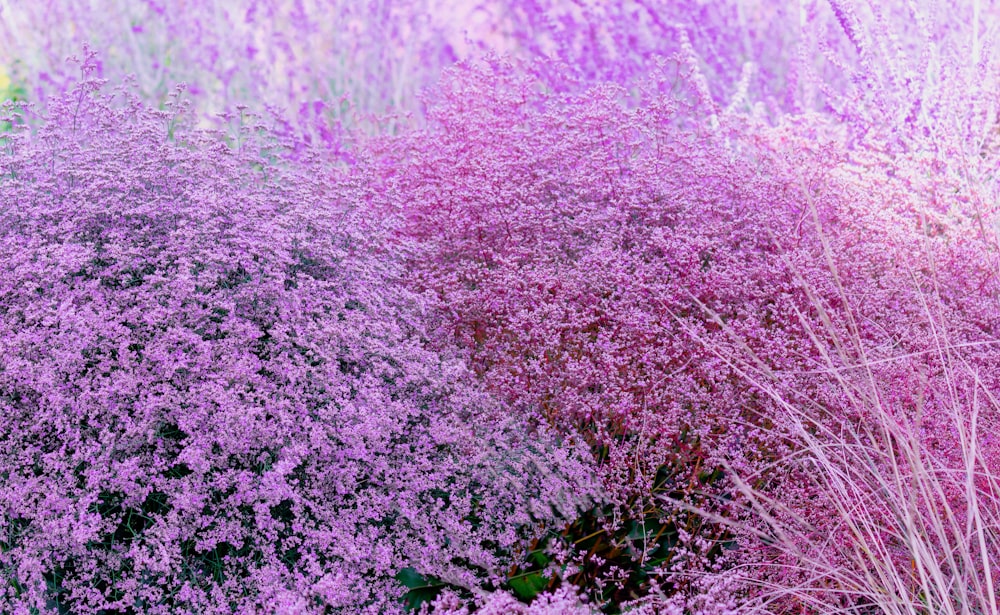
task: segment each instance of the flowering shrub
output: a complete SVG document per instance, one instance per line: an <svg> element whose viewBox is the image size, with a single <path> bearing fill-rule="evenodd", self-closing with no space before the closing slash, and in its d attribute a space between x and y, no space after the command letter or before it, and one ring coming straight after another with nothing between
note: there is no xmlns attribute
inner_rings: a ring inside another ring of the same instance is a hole
<svg viewBox="0 0 1000 615"><path fill-rule="evenodd" d="M997 73L992 2L964 6L842 1L789 3L537 0L480 2L464 48L429 2L271 2L227 8L178 2L130 4L121 23L94 23L94 6L55 1L7 15L40 23L68 14L66 36L38 34L39 45L10 44L37 31L6 25L4 96L39 104L5 107L0 162L0 353L0 555L4 610L66 612L742 613L992 613L1000 585L1000 457L998 388ZM85 59L83 80L62 71L58 43L100 45ZM224 112L206 133L204 111L247 101L282 106L291 114ZM510 52L452 66L419 101L411 95L456 59L476 56L490 44ZM415 109L417 122L382 116L363 128L344 117ZM95 77L130 73L136 84L104 95ZM329 22L309 19L319 6L331 9ZM190 95L169 89L183 77Z"/></svg>
<svg viewBox="0 0 1000 615"><path fill-rule="evenodd" d="M249 116L232 146L188 127L183 104L154 112L121 91L105 96L91 78L56 102L38 134L16 131L3 138L0 256L7 272L0 283L0 426L2 610L83 613L263 612L385 612L402 607L401 569L412 569L472 592L501 579L509 558L544 525L572 518L593 493L578 455L539 431L531 438L500 418L495 402L469 388L460 363L425 349L420 321L423 300L394 283L398 265L378 246L383 227L356 208L366 190L360 182L299 162L293 167L275 162L280 143Z"/></svg>
<svg viewBox="0 0 1000 615"><path fill-rule="evenodd" d="M856 387L875 387L878 396L912 394L901 375L935 369L928 353L941 340L938 319L925 316L928 289L934 286L949 298L944 304L950 345L976 345L975 362L984 378L996 349L985 345L994 326L991 308L969 304L968 277L957 270L946 276L926 263L985 262L967 242L959 255L944 237L928 240L927 229L912 225L924 215L921 200L909 194L897 207L889 197L907 181L885 176L886 189L866 195L854 174L854 155L823 119L775 129L746 118L700 114L696 86L676 94L664 87L684 58L659 63L637 98L612 85L561 95L546 87L545 72L502 62L456 70L441 84L427 130L383 144L385 191L397 195L390 211L405 218L401 233L420 242L411 262L411 286L438 297L438 338L460 345L487 389L538 424L581 431L598 458L605 488L620 508L601 528L613 547L608 556L627 553L625 569L653 560L660 568L643 570L643 578L589 561L596 546L579 563L601 571L575 577L591 595L609 600L599 584L638 591L682 591L691 575L718 568L721 542L729 541L743 552L725 559L759 567L771 557L751 535L737 541L714 525L699 525L703 537L693 540L686 570L673 568L680 550L656 539L635 550L625 548L632 533L666 539L677 532L677 499L685 511L703 490L723 500L698 500L724 523L743 517L744 495L725 476L757 476L753 489L774 497L823 535L839 517L804 467L790 461L803 454L800 415L787 413L788 401L812 420L851 429L886 420L870 404L858 402ZM934 411L922 405L924 425L950 420L945 403ZM758 574L749 585L726 583L747 601L766 577ZM991 450L982 469L995 477L998 458ZM843 372L868 366L868 381ZM782 584L809 583L800 577L783 573ZM893 513L873 507L868 513L887 521ZM948 436L931 430L921 447ZM906 402L892 415L913 417ZM958 440L950 437L947 450L960 451ZM945 379L931 389L948 391Z"/></svg>

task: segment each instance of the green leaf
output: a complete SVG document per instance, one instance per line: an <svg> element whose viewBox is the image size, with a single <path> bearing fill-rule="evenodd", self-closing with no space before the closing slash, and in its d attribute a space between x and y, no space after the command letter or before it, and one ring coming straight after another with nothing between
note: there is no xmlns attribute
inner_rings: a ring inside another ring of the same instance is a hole
<svg viewBox="0 0 1000 615"><path fill-rule="evenodd" d="M657 519L653 518L649 519L645 519L641 522L633 520L628 522L626 526L628 530L628 538L633 541L647 540L652 541L660 531L661 525Z"/></svg>
<svg viewBox="0 0 1000 615"><path fill-rule="evenodd" d="M432 603L438 596L445 587L444 585L435 585L412 589L404 594L401 600L404 605L404 609L408 612L418 612L422 605Z"/></svg>
<svg viewBox="0 0 1000 615"><path fill-rule="evenodd" d="M515 576L509 579L508 583L511 589L521 598L525 600L531 600L545 589L549 582L540 572L533 572Z"/></svg>
<svg viewBox="0 0 1000 615"><path fill-rule="evenodd" d="M396 579L409 589L414 589L431 585L425 577L419 573L413 568L404 568L397 573Z"/></svg>
<svg viewBox="0 0 1000 615"><path fill-rule="evenodd" d="M541 567L545 567L551 562L551 558L548 557L543 550L534 550L529 553L527 560L534 565Z"/></svg>
<svg viewBox="0 0 1000 615"><path fill-rule="evenodd" d="M446 586L432 577L425 577L412 568L404 568L396 575L396 579L410 590L403 595L400 599L406 611L418 611L423 604L432 602Z"/></svg>

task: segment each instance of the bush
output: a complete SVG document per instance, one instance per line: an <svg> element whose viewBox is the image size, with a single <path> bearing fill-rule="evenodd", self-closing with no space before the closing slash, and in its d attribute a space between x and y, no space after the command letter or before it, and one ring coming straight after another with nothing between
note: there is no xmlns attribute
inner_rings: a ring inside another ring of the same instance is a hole
<svg viewBox="0 0 1000 615"><path fill-rule="evenodd" d="M838 498L799 459L816 452L816 444L802 441L802 414L788 414L788 403L824 429L855 429L885 421L878 406L858 402L859 388L901 406L890 415L911 418L911 373L932 373L941 324L924 312L929 299L949 326L948 348L979 367L980 378L992 372L994 316L963 272L927 264L988 263L990 246L964 232L961 220L936 235L911 222L933 216L912 190L910 169L868 168L865 181L882 172L877 190L857 178L857 155L834 126L818 116L775 128L741 115L709 115L681 56L656 62L636 95L610 84L564 94L549 85L545 66L499 62L457 68L443 81L428 109L429 127L380 145L388 212L405 220L396 236L417 246L410 260L410 287L436 297L437 339L459 344L486 389L538 425L582 433L597 458L604 488L618 508L599 524L582 517L570 527L568 560L583 572L563 576L612 613L629 599L658 594L697 597L707 585L691 581L727 568L749 570L743 584L731 577L722 585L744 605L778 587L814 582L808 563L794 576L763 530L748 494L774 500L811 524L812 537L836 532ZM944 401L922 407L924 425L953 422ZM684 525L696 531L685 545L667 539ZM953 448L958 439L929 431L921 447L946 439ZM931 388L944 400L949 381L939 379ZM681 516L695 508L707 523ZM633 534L640 530L645 546L637 549ZM522 575L540 568L526 563ZM930 288L947 299L930 299ZM576 555L572 544L589 545Z"/></svg>
<svg viewBox="0 0 1000 615"><path fill-rule="evenodd" d="M407 588L395 578L408 568L475 593L500 583L521 545L589 501L588 472L574 451L539 433L529 439L516 424L501 419L497 403L469 388L460 362L424 348L423 299L394 283L399 273L395 258L379 247L384 226L356 207L365 197L365 184L301 160L292 166L280 162L283 145L259 119L244 114L229 136L194 131L178 96L165 111L152 111L122 90L103 95L99 82L87 78L67 96L50 103L47 121L35 135L20 129L7 135L0 165L0 257L6 270L0 285L0 448L3 592L0 599L4 612L147 613L266 611L380 613L401 609Z"/></svg>

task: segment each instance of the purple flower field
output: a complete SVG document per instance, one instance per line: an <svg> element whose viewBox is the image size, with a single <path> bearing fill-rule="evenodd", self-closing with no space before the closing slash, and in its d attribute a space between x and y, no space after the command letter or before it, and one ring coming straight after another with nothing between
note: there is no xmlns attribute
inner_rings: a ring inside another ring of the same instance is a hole
<svg viewBox="0 0 1000 615"><path fill-rule="evenodd" d="M1000 615L1000 1L955 0L0 0L0 613L74 615L206 614L677 615Z"/></svg>

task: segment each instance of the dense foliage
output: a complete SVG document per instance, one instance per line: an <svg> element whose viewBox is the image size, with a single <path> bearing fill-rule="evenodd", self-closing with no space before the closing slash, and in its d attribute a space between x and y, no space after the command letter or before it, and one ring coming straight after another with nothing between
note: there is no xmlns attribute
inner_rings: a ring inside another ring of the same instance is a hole
<svg viewBox="0 0 1000 615"><path fill-rule="evenodd" d="M378 243L382 225L357 210L366 188L301 162L293 168L278 167L266 129L245 117L232 147L183 126L183 110L151 111L119 92L105 98L86 80L63 101L52 105L42 131L7 136L0 193L3 199L2 370L3 565L7 606L59 607L70 612L203 612L318 605L381 613L395 601L398 573L408 567L472 590L501 574L511 556L540 527L571 517L589 497L586 467L541 432L528 436L499 418L495 403L471 390L460 363L422 348L421 299L395 282L398 266Z"/></svg>
<svg viewBox="0 0 1000 615"><path fill-rule="evenodd" d="M485 387L535 423L581 431L599 458L605 491L623 510L604 530L624 537L649 520L676 524L675 500L716 508L703 499L706 493L725 498L717 514L741 516L744 502L716 469L755 479L758 495L777 496L797 516L809 518L817 533L837 516L824 509L822 488L799 461L801 416L785 410L788 403L829 430L865 431L888 397L895 420L922 420L927 445L951 451L948 467L961 466L959 437L948 426L956 393L949 386L992 387L994 310L976 298L996 287L988 276L974 292L959 271L940 279L937 273L955 262L984 271L990 247L974 239L928 238L928 229L913 223L912 201L894 211L879 194L867 195L849 173L853 164L823 127L804 138L795 128L774 129L739 118L725 118L714 128L696 122L697 106L658 92L673 67L663 64L637 101L619 89L601 85L577 94L551 95L525 70L503 65L457 72L442 87L442 103L430 109L430 129L385 144L387 193L397 195L396 212L406 220L402 234L419 239L409 283L438 297L438 338L460 346ZM677 586L677 571L665 568L618 581L641 595L657 583ZM711 567L719 554L708 542L686 565ZM761 567L767 555L745 547L727 558ZM959 357L980 381L974 386L964 374L935 372ZM630 556L655 560L660 541L648 541ZM951 349L948 361L935 351L945 335L950 345L975 347L972 353ZM997 415L991 411L980 418L981 437L996 429ZM718 544L734 538L711 525L698 528ZM1000 458L990 449L983 470L995 476ZM658 533L656 523L640 532Z"/></svg>
<svg viewBox="0 0 1000 615"><path fill-rule="evenodd" d="M1000 613L1000 349L997 122L1000 6L842 1L778 3L482 1L449 23L445 3L420 2L52 2L43 8L1 2L4 109L0 180L0 610L21 613L671 613Z"/></svg>

